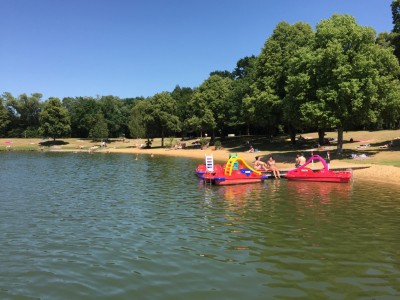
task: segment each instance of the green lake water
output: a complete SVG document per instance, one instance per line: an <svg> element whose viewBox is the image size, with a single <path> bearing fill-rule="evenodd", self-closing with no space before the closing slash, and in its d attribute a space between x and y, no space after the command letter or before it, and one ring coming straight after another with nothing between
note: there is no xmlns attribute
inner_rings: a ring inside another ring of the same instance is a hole
<svg viewBox="0 0 400 300"><path fill-rule="evenodd" d="M355 170L355 180L349 184L293 182L269 180L262 184L256 184L216 187L202 184L194 175L194 169L201 161L184 158L138 156L138 160L129 154L47 153L10 153L0 153L0 299L400 299L400 206L399 187L360 181Z"/></svg>

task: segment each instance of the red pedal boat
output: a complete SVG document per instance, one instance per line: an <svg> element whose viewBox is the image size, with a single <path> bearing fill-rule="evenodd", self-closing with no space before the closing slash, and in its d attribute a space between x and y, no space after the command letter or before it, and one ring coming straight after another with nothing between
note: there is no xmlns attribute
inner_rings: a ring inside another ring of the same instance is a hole
<svg viewBox="0 0 400 300"><path fill-rule="evenodd" d="M196 169L196 175L205 181L203 182L211 183L217 185L229 185L238 184L253 183L262 182L269 177L267 175L263 174L259 171L255 170L248 165L243 159L236 156L235 155L231 156L225 166L218 164L214 164L212 155L206 157L206 163L199 165Z"/></svg>
<svg viewBox="0 0 400 300"><path fill-rule="evenodd" d="M323 158L318 155L313 155L305 164L295 169L291 170L287 172L286 177L288 180L297 181L312 181L327 182L344 183L348 183L352 177L352 170L344 171L336 171L330 170L326 162ZM307 167L305 167L313 161L318 159L323 164L324 168L320 170L313 170Z"/></svg>

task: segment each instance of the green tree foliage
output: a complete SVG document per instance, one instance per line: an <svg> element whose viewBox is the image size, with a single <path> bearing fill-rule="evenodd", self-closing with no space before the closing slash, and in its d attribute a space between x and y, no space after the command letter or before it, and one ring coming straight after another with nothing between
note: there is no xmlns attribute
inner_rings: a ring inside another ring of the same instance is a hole
<svg viewBox="0 0 400 300"><path fill-rule="evenodd" d="M100 106L102 112L107 125L110 137L116 138L121 136L122 134L123 123L125 122L122 111L122 101L118 97L110 96L105 96L100 98L98 102Z"/></svg>
<svg viewBox="0 0 400 300"><path fill-rule="evenodd" d="M186 134L189 129L190 128L185 128L184 124L185 120L189 118L190 114L188 104L193 94L193 90L189 87L185 87L181 88L178 84L171 93L171 96L175 99L177 106L177 115L179 119L181 126L183 136Z"/></svg>
<svg viewBox="0 0 400 300"><path fill-rule="evenodd" d="M102 113L98 113L97 116L97 120L93 127L90 129L89 133L89 137L93 139L102 139L100 140L107 139L109 136L109 132L108 125Z"/></svg>
<svg viewBox="0 0 400 300"><path fill-rule="evenodd" d="M391 5L393 24L394 26L390 37L391 43L394 47L394 53L400 62L400 0L394 0Z"/></svg>
<svg viewBox="0 0 400 300"><path fill-rule="evenodd" d="M391 47L393 50L393 52L399 61L400 63L400 0L393 0L391 4L392 19L393 27L392 31L390 33L386 32L379 33L376 42L380 45L387 47Z"/></svg>
<svg viewBox="0 0 400 300"><path fill-rule="evenodd" d="M286 106L298 110L299 119L310 127L313 123L319 130L338 128L338 151L340 154L342 147L342 137L343 129L350 129L356 126L366 126L377 123L382 112L387 110L395 105L399 89L395 87L398 83L399 65L390 50L375 43L375 32L372 28L359 26L353 17L346 15L334 15L330 19L321 21L317 26L315 36L315 42L313 48L303 48L299 50L291 61L290 75L288 81L286 99L290 105Z"/></svg>
<svg viewBox="0 0 400 300"><path fill-rule="evenodd" d="M89 97L79 97L75 98L64 98L63 101L69 112L71 119L71 134L73 137L88 138L90 131L96 123L98 114L102 113L101 108L98 102L95 98Z"/></svg>
<svg viewBox="0 0 400 300"><path fill-rule="evenodd" d="M130 131L129 127L129 123L131 118L132 109L137 102L144 99L143 97L137 97L135 98L130 98L122 99L121 103L120 112L121 110L122 120L121 131L123 136L128 138L135 137Z"/></svg>
<svg viewBox="0 0 400 300"><path fill-rule="evenodd" d="M297 50L291 59L288 71L288 77L286 87L287 94L284 99L283 104L284 117L290 125L292 134L291 137L293 143L295 143L295 134L297 131L301 131L313 128L326 128L326 123L330 122L321 114L316 115L312 114L309 118L304 117L300 118L301 106L310 101L315 101L314 92L312 87L313 81L310 79L313 74L311 64L313 61L313 49L306 46ZM324 112L323 108L313 113Z"/></svg>
<svg viewBox="0 0 400 300"><path fill-rule="evenodd" d="M38 93L34 93L29 96L22 94L15 99L10 93L4 93L2 97L5 100L7 109L9 113L10 121L9 125L10 129L9 135L17 137L23 137L28 132L30 133L29 136L36 135L39 128L39 115L42 108L41 100L42 94Z"/></svg>
<svg viewBox="0 0 400 300"><path fill-rule="evenodd" d="M233 79L233 77L232 73L226 70L224 71L216 71L210 72L209 77L214 76L212 75L217 75L224 78L228 78Z"/></svg>
<svg viewBox="0 0 400 300"><path fill-rule="evenodd" d="M316 65L317 82L316 95L318 99L325 103L326 110L330 112L332 125L338 127L338 151L341 152L342 144L342 128L350 129L354 126L376 124L378 120L380 111L387 99L386 91L382 90L382 84L387 85L399 71L398 66L387 50L375 43L375 31L369 27L359 26L353 17L335 15L331 18L321 22L317 25L316 40Z"/></svg>
<svg viewBox="0 0 400 300"><path fill-rule="evenodd" d="M189 108L191 115L186 124L193 130L200 132L201 137L205 131L210 130L212 131L212 137L215 138L215 132L222 133L226 127L226 120L228 120L228 114L229 110L233 104L232 102L233 90L233 80L227 77L222 77L218 75L213 75L206 80L205 80L199 88L195 90L189 104Z"/></svg>
<svg viewBox="0 0 400 300"><path fill-rule="evenodd" d="M63 137L68 135L70 131L70 118L67 109L62 106L61 101L57 98L49 98L49 100L45 102L43 110L40 114L40 127L43 135L52 137L54 141L56 138Z"/></svg>
<svg viewBox="0 0 400 300"><path fill-rule="evenodd" d="M400 0L393 0L391 6L393 23L394 27L393 28L393 32L395 32L400 33Z"/></svg>
<svg viewBox="0 0 400 300"><path fill-rule="evenodd" d="M228 109L228 113L227 126L236 131L241 128L242 125L246 124L246 133L250 135L250 126L249 117L246 112L243 99L251 93L251 86L255 79L255 70L256 58L254 55L249 57L245 57L241 59L237 62L236 67L232 73L232 78L234 78L233 85L232 105Z"/></svg>
<svg viewBox="0 0 400 300"><path fill-rule="evenodd" d="M170 135L180 131L180 123L179 118L177 114L177 104L175 100L170 93L166 92L162 92L155 95L150 99L150 113L146 117L147 122L149 125L154 127L161 138L161 147L164 147L164 138L168 135Z"/></svg>
<svg viewBox="0 0 400 300"><path fill-rule="evenodd" d="M164 138L168 135L173 134L180 131L180 123L177 114L177 103L170 93L166 92L162 92L155 95L148 100L140 101L133 109L130 124L130 129L132 133L139 137L144 134L150 144L150 139L156 136L160 136L162 140L161 143L161 147L164 147Z"/></svg>
<svg viewBox="0 0 400 300"><path fill-rule="evenodd" d="M149 107L151 103L147 100L142 99L136 102L132 109L130 117L129 124L130 135L135 138L141 138L148 137L151 135L146 131L148 131L144 120L143 117L145 113L150 111Z"/></svg>
<svg viewBox="0 0 400 300"><path fill-rule="evenodd" d="M303 23L298 23L291 25L286 22L281 22L276 27L272 35L266 42L257 60L255 78L255 82L252 86L252 92L250 96L245 99L246 110L250 117L252 122L265 129L271 134L275 132L282 119L282 101L286 95L285 87L288 75L289 62L295 52L300 48L310 43L313 39L313 32L310 25Z"/></svg>
<svg viewBox="0 0 400 300"><path fill-rule="evenodd" d="M373 129L384 129L399 128L400 122L400 83L398 79L400 76L400 69L399 62L393 54L391 50L387 48L377 47L373 47L371 57L378 74L373 79L376 86L376 93L374 96L377 100L376 106L373 108L376 110L375 115L374 122L367 122L362 124L371 128L371 124Z"/></svg>
<svg viewBox="0 0 400 300"><path fill-rule="evenodd" d="M3 100L0 96L0 136L4 136L4 132L3 132L9 123L10 123L9 116L5 107L3 103Z"/></svg>

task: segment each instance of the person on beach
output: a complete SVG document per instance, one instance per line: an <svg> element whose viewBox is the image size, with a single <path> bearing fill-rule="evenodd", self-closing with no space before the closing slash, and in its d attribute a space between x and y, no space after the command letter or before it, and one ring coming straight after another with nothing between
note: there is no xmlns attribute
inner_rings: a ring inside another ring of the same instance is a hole
<svg viewBox="0 0 400 300"><path fill-rule="evenodd" d="M268 171L268 166L265 162L261 161L261 156L256 156L255 158L256 160L254 162L254 169L258 171Z"/></svg>
<svg viewBox="0 0 400 300"><path fill-rule="evenodd" d="M276 163L272 156L270 156L268 162L267 162L269 169L270 170L272 171L275 178L275 179L279 178L280 180L280 174L279 170L276 165Z"/></svg>
<svg viewBox="0 0 400 300"><path fill-rule="evenodd" d="M250 149L247 151L250 153L254 153L255 151L252 145L250 145Z"/></svg>

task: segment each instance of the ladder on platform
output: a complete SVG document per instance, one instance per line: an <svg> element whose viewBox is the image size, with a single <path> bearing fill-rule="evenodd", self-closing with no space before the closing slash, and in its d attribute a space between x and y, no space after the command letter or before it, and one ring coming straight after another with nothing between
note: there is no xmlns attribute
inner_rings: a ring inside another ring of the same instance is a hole
<svg viewBox="0 0 400 300"><path fill-rule="evenodd" d="M213 156L212 154L210 155L205 155L205 162L206 168L206 172L210 172L210 173L214 172L214 163Z"/></svg>

